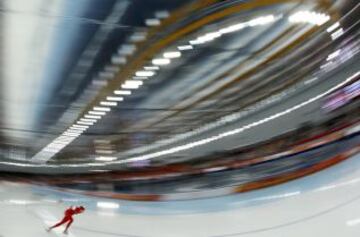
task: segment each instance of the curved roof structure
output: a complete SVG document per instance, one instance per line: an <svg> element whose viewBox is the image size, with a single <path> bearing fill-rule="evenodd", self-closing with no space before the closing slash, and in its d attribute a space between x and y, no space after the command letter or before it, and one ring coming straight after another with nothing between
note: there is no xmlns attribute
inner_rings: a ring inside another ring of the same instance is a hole
<svg viewBox="0 0 360 237"><path fill-rule="evenodd" d="M53 213L59 212L66 204L84 205L89 209L88 222L71 234L75 236L91 235L104 236L238 236L252 234L259 236L304 235L303 228L315 228L321 235L344 232L356 236L345 228L334 225L326 229L323 223L307 225L306 221L316 219L346 222L346 226L356 226L359 221L348 217L350 206L357 208L356 197L357 173L356 169L359 150L360 106L359 22L360 6L357 0L108 0L50 0L2 0L0 4L0 203L9 215L13 206L20 213L24 211L23 206L36 218L35 224L51 222ZM241 228L231 221L219 230L204 227L227 217L226 210L230 216L243 221ZM114 215L110 225L123 221L124 234L102 223L96 215ZM280 215L268 222L259 221L259 226L252 228L254 218L265 216L273 209ZM7 221L0 217L0 226L8 226L0 236L21 236ZM163 230L144 232L150 226L147 216L156 219L156 225L167 225ZM139 214L136 219L145 229L135 230L129 214ZM172 215L190 214L190 220L182 222ZM339 190L346 190L352 199L337 197ZM339 217L321 217L338 208ZM100 222L103 228L96 231L88 224ZM305 208L292 213L284 212L299 205ZM50 206L54 212L46 211L44 205ZM169 215L169 222L158 215ZM33 237L37 231L29 228ZM312 204L304 205L307 199ZM200 230L193 230L197 224Z"/></svg>

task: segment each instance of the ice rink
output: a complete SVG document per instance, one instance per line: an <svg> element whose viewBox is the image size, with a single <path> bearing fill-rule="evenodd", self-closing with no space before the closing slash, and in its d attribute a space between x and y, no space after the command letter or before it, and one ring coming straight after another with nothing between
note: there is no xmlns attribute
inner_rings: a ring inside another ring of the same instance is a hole
<svg viewBox="0 0 360 237"><path fill-rule="evenodd" d="M4 237L27 236L63 236L63 228L56 229L49 233L45 231L46 226L52 225L61 217L65 208L70 205L84 205L87 209L85 213L75 216L75 220L68 236L84 236L89 237L110 236L133 237L202 237L259 236L360 236L360 154L337 165L315 174L297 180L273 187L241 194L202 200L162 202L137 202L92 198L60 192L44 187L40 187L2 182L0 191L1 203L0 235Z"/></svg>
<svg viewBox="0 0 360 237"><path fill-rule="evenodd" d="M360 0L288 0L77 0L2 0L1 6L0 48L0 237L117 237L360 237ZM75 219L67 234L65 225L47 231L65 216L67 220Z"/></svg>

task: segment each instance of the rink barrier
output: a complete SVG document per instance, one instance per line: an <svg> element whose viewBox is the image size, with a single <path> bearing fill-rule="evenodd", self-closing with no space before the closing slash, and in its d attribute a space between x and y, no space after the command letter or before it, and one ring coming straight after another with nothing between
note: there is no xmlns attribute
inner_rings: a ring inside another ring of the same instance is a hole
<svg viewBox="0 0 360 237"><path fill-rule="evenodd" d="M236 169L256 164L273 160L279 159L283 157L292 155L303 152L333 142L360 131L360 122L353 125L318 138L307 142L302 144L297 145L289 149L282 152L266 156L259 157L241 161L234 161L233 163L219 166L215 165L200 169L190 171L176 172L164 174L157 175L148 175L144 177L141 177L142 180L147 179L157 179L162 178L167 176L165 175L174 175L171 177L186 175L192 175L208 173L213 169L221 170L221 171L229 169ZM131 180L138 180L135 178L131 178ZM222 169L217 169L220 167ZM122 180L127 180L126 178Z"/></svg>
<svg viewBox="0 0 360 237"><path fill-rule="evenodd" d="M265 179L236 186L217 189L206 191L193 192L162 195L158 201L164 201L185 200L203 198L208 198L245 192L252 191L263 188L280 184L306 176L317 172L327 168L347 159L356 154L360 151L360 145L343 153L326 160L313 165L308 168L302 169L289 174L285 174Z"/></svg>
<svg viewBox="0 0 360 237"><path fill-rule="evenodd" d="M98 192L84 191L79 191L71 189L69 189L61 188L57 190L73 193L75 194L86 195L94 197L106 198L117 199L125 200L138 201L160 201L162 197L162 195L158 194L126 194L122 193L104 192L96 191Z"/></svg>
<svg viewBox="0 0 360 237"><path fill-rule="evenodd" d="M201 168L185 170L172 170L174 171L169 170L150 172L140 172L132 174L125 174L114 177L114 180L130 181L145 180L149 180L162 179L170 177L177 177L187 175L196 175L213 172L214 170L219 171L223 171L229 169L237 169L248 166L261 163L283 158L283 157L297 154L308 150L313 149L331 142L333 142L360 131L360 123L356 123L344 128L340 130L335 131L308 141L308 142L297 145L287 150L278 153L265 156L257 157L247 160L240 160L234 161L230 163L221 165L211 165L205 168Z"/></svg>
<svg viewBox="0 0 360 237"><path fill-rule="evenodd" d="M239 185L219 188L214 189L179 193L165 194L126 194L110 192L102 192L80 191L69 189L59 189L63 191L96 197L118 199L134 201L176 201L197 199L206 198L210 198L234 194L252 191L280 184L306 176L315 173L332 166L353 156L360 152L360 145L335 156L305 168L300 169L291 173L281 175Z"/></svg>
<svg viewBox="0 0 360 237"><path fill-rule="evenodd" d="M310 167L305 169L301 169L292 173L280 175L275 177L250 183L237 187L233 191L233 193L245 192L262 188L269 186L280 184L286 182L305 176L315 173L319 171L327 168L347 159L352 156L360 152L360 146L351 149L343 153L326 160L313 165Z"/></svg>

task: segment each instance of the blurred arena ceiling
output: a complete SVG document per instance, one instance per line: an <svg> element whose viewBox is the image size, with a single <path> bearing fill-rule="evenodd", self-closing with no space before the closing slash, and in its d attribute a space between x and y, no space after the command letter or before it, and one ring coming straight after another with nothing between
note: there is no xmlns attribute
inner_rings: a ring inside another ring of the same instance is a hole
<svg viewBox="0 0 360 237"><path fill-rule="evenodd" d="M230 1L206 0L191 1L177 0L114 0L108 1L86 0L77 1L61 0L1 0L0 50L1 60L0 99L0 164L2 169L42 172L50 168L62 172L86 172L99 167L110 169L125 169L134 163L145 164L153 161L166 163L194 159L200 156L262 141L296 128L307 122L320 120L317 101L310 99L323 94L352 77L359 69L359 5L357 1L331 0L274 0ZM273 125L258 129L257 125L273 120L283 125L282 116L294 111L294 117L288 126ZM302 104L301 108L291 110L295 104ZM312 83L317 83L312 90L307 87ZM277 109L272 109L275 104L280 104Z"/></svg>

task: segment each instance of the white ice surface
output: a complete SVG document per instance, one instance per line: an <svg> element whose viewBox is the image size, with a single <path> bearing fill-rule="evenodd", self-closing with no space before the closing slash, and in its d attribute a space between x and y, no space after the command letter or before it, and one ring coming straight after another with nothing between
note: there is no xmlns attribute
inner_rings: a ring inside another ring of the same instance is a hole
<svg viewBox="0 0 360 237"><path fill-rule="evenodd" d="M85 205L87 209L84 214L75 216L75 220L68 236L75 237L96 237L109 236L132 237L229 237L245 236L266 237L341 236L360 236L360 154L318 173L284 184L260 190L241 194L203 200L162 202L135 202L93 198L51 191L50 189L20 184L4 182L0 183L0 237L24 237L63 236L62 227L49 233L45 232L45 227L54 223L62 217L63 210L70 205ZM111 209L97 207L98 202L111 202L119 204L119 208Z"/></svg>

